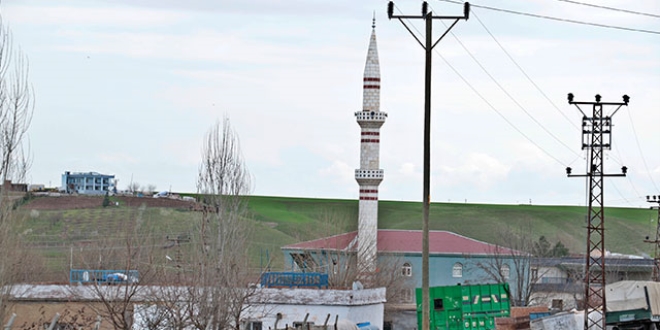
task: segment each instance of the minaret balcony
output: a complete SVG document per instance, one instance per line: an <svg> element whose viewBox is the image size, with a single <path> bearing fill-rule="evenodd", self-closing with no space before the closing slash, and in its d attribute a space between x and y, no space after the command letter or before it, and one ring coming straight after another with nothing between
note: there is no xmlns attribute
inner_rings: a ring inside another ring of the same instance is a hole
<svg viewBox="0 0 660 330"><path fill-rule="evenodd" d="M358 111L360 112L355 112L355 116L356 116L358 122L375 122L384 123L387 117L387 113L379 111Z"/></svg>
<svg viewBox="0 0 660 330"><path fill-rule="evenodd" d="M384 169L378 169L374 170L372 169L355 169L355 176L356 180L360 183L369 184L376 184L376 185L382 181L384 177Z"/></svg>

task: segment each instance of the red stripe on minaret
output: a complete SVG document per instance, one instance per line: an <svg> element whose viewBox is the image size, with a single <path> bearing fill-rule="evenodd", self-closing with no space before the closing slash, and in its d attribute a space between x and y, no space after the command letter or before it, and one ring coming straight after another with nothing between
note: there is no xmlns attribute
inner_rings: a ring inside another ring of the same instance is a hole
<svg viewBox="0 0 660 330"><path fill-rule="evenodd" d="M370 135L379 136L379 132L361 132L361 135Z"/></svg>
<svg viewBox="0 0 660 330"><path fill-rule="evenodd" d="M361 139L361 142L364 143L379 143L379 139Z"/></svg>
<svg viewBox="0 0 660 330"><path fill-rule="evenodd" d="M377 202L378 198L376 197L372 197L360 196L360 198L358 199L363 200L376 200Z"/></svg>
<svg viewBox="0 0 660 330"><path fill-rule="evenodd" d="M378 190L376 189L360 189L360 193L378 193Z"/></svg>
<svg viewBox="0 0 660 330"><path fill-rule="evenodd" d="M376 85L364 85L363 88L366 89L380 89L380 86Z"/></svg>
<svg viewBox="0 0 660 330"><path fill-rule="evenodd" d="M380 78L368 77L364 77L363 81L376 81L380 82Z"/></svg>

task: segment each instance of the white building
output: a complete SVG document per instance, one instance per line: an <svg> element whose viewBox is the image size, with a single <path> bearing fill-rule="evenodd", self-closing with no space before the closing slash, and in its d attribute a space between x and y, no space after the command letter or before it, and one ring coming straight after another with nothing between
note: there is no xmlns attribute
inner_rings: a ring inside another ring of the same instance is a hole
<svg viewBox="0 0 660 330"><path fill-rule="evenodd" d="M385 288L350 290L301 289L257 288L251 295L241 316L242 326L250 330L281 329L301 324L305 319L308 324L317 326L326 324L331 329L337 324L370 324L379 328L383 325L385 294ZM133 329L145 329L147 321L163 315L163 309L155 306L176 306L179 302L183 306L187 303L189 288L179 287L142 286L137 290L123 290L124 285L104 285L100 286L88 285L18 285L13 287L9 301L10 311L16 311L18 318L15 324L22 324L29 320L22 320L28 315L38 314L45 305L49 306L48 311L49 315L42 315L47 320L52 320L57 314L67 315L66 309L71 310L72 302L78 305L72 310L77 310L86 305L90 306L95 305L99 312L103 310L100 294L110 300L124 301L124 295L130 294L133 313ZM163 296L163 292L177 293L166 297L176 297L177 301L161 301L158 297ZM109 320L101 320L102 328L108 328ZM167 330L167 325L163 320L161 328Z"/></svg>

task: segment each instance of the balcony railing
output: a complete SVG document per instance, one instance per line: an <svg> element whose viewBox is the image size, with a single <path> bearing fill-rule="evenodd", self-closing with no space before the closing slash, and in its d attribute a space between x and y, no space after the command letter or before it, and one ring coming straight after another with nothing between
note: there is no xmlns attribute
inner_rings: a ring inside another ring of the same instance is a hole
<svg viewBox="0 0 660 330"><path fill-rule="evenodd" d="M357 169L355 171L355 175L356 179L380 179L382 180L384 176L384 170L380 169L375 170Z"/></svg>
<svg viewBox="0 0 660 330"><path fill-rule="evenodd" d="M328 288L328 274L318 273L308 273L286 272L266 272L261 277L261 283L262 287L286 287L291 288L295 287L302 288L309 288L313 287L318 288Z"/></svg>

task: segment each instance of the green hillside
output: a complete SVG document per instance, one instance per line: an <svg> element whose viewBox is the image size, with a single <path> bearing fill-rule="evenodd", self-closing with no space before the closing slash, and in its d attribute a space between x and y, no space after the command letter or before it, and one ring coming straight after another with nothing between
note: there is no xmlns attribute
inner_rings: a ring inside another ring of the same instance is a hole
<svg viewBox="0 0 660 330"><path fill-rule="evenodd" d="M471 238L505 245L501 233L509 231L518 231L529 232L536 239L541 236L545 236L552 242L561 241L574 253L584 253L586 238L585 220L587 213L586 207L570 206L501 205L449 203L432 203L430 209L430 229L451 231ZM270 223L271 229L291 237L293 241L316 238L357 229L358 202L354 200L334 200L253 196L250 200L250 208L256 221ZM652 253L653 245L643 242L645 236L655 236L657 211L634 208L605 208L606 235L605 239L607 251L633 254ZM418 202L379 201L379 229L409 229L422 230L422 204Z"/></svg>
<svg viewBox="0 0 660 330"><path fill-rule="evenodd" d="M194 222L200 219L200 214L185 208L163 207L134 207L120 206L56 210L34 210L28 202L19 209L21 218L19 232L33 244L35 250L40 250L46 260L49 270L64 276L71 262L75 263L76 248L90 241L113 237L114 232L138 219L143 227L149 229L143 240L157 246L168 244L166 238L192 233ZM584 253L586 237L585 220L587 208L572 206L497 205L447 203L432 203L430 210L430 229L435 230L447 230L472 238L492 243L507 244L506 232L516 231L531 235L534 240L543 235L552 243L560 241L574 253ZM272 258L271 268L277 270L283 268L283 257L279 247L292 243L357 230L358 200L341 200L252 196L249 200L249 211L248 220L253 222L251 237L250 259L253 267L265 267L268 257ZM606 249L613 252L636 254L653 254L653 245L643 242L645 236L655 236L657 212L646 209L622 208L606 208ZM422 205L418 202L379 201L379 229L409 229L420 230L422 226Z"/></svg>

